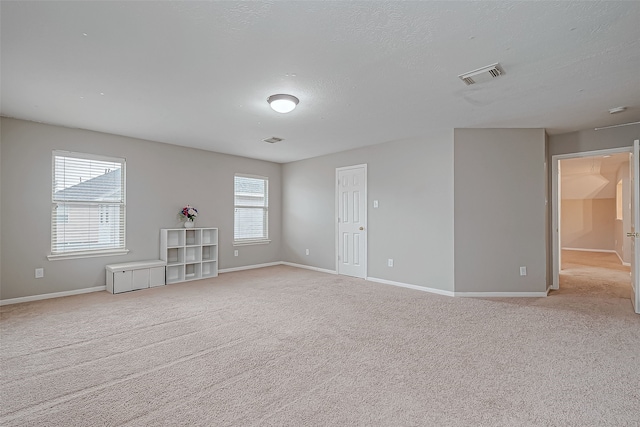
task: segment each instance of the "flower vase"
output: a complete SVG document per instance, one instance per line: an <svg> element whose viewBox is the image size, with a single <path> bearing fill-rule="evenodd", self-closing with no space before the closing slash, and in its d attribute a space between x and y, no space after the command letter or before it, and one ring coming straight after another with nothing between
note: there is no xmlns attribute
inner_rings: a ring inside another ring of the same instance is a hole
<svg viewBox="0 0 640 427"><path fill-rule="evenodd" d="M184 227L187 228L194 228L194 221L192 220L186 220L184 223Z"/></svg>

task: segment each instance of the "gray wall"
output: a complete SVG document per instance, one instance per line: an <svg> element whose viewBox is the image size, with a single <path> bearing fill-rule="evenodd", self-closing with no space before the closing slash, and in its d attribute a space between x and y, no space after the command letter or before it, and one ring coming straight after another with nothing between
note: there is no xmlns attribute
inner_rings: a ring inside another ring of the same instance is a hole
<svg viewBox="0 0 640 427"><path fill-rule="evenodd" d="M455 292L542 292L546 290L547 265L546 234L545 132L541 129L455 129L454 134L455 256ZM527 276L519 276L519 266L527 266Z"/></svg>
<svg viewBox="0 0 640 427"><path fill-rule="evenodd" d="M159 258L159 229L180 226L177 215L180 208L188 203L199 209L196 227L219 227L219 267L226 268L281 261L281 165L274 163L101 133L41 124L6 118L1 118L1 238L0 247L2 271L0 287L0 298L5 299L86 288L105 285L105 264ZM47 261L50 250L51 158L53 149L58 149L127 158L127 245L129 255L68 260ZM240 257L233 257L233 176L237 171L270 177L270 244L238 247ZM41 279L34 279L34 268L45 268L45 276Z"/></svg>
<svg viewBox="0 0 640 427"><path fill-rule="evenodd" d="M335 168L368 163L368 277L456 292L537 292L546 290L548 234L544 206L547 184L544 166L546 142L548 160L551 155L629 146L640 134L639 125L597 131L584 131L549 137L541 129L439 129L422 138L392 142L283 165L131 138L4 118L0 122L0 225L0 299L74 290L104 285L104 264L158 258L159 229L178 226L177 210L188 202L201 210L196 225L220 227L220 269L284 261L335 271ZM127 256L51 261L46 258L50 248L51 150L60 149L127 158L127 246L130 252ZM238 246L240 257L233 257L233 175L236 171L270 177L270 245ZM45 267L44 279L34 279L34 268ZM528 275L520 278L518 266L527 265ZM387 268L387 258L393 258L396 266ZM379 208L373 209L373 200L379 200Z"/></svg>
<svg viewBox="0 0 640 427"><path fill-rule="evenodd" d="M432 132L429 137L387 143L286 164L283 170L283 261L336 271L335 193L335 170L339 167L361 164L368 164L368 277L451 291L453 288L453 134L451 129ZM394 258L394 267L387 267L387 258ZM373 200L379 200L379 208L373 208ZM306 248L310 249L310 256L305 255Z"/></svg>

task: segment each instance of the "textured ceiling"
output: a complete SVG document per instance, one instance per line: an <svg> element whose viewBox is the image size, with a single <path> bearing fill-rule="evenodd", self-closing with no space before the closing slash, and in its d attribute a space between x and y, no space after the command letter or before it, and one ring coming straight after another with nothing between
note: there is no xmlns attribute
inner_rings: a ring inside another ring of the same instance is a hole
<svg viewBox="0 0 640 427"><path fill-rule="evenodd" d="M497 127L545 128L552 134L640 120L640 2L154 2L63 2L1 1L1 115L23 119L106 132L279 162L287 162L377 143L426 135L433 128ZM488 82L466 87L457 75L499 61L507 74ZM290 93L301 99L298 108L288 115L274 113L265 100L274 93ZM261 142L272 135L286 139L276 145ZM630 107L625 112L610 116L608 109L618 106Z"/></svg>
<svg viewBox="0 0 640 427"><path fill-rule="evenodd" d="M619 153L605 156L599 156L581 157L561 160L561 172L563 176L582 175L597 174L604 175L617 174L618 170L624 163L628 163L629 159L629 153Z"/></svg>
<svg viewBox="0 0 640 427"><path fill-rule="evenodd" d="M561 194L563 199L574 199L615 198L618 171L622 166L628 170L629 165L630 153L620 153L612 155L602 156L583 157L560 160L561 182Z"/></svg>

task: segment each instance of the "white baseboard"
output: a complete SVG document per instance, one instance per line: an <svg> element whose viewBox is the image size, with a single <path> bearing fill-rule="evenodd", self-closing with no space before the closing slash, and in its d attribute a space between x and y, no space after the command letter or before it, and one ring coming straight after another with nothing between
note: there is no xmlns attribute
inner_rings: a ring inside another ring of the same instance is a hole
<svg viewBox="0 0 640 427"><path fill-rule="evenodd" d="M316 267L300 264L288 262L281 262L280 264L298 268L301 268L316 271L331 274L336 274L338 273L334 270L324 269Z"/></svg>
<svg viewBox="0 0 640 427"><path fill-rule="evenodd" d="M232 268L223 269L219 270L219 273L226 273L267 267L281 265L285 265L293 267L307 269L330 274L338 274L333 270L324 269L306 265L293 263L289 262L280 261L278 262L267 263L261 264L244 266Z"/></svg>
<svg viewBox="0 0 640 427"><path fill-rule="evenodd" d="M613 253L618 253L614 250L598 249L573 248L563 247L560 249L565 250L575 251L594 252Z"/></svg>
<svg viewBox="0 0 640 427"><path fill-rule="evenodd" d="M623 266L631 266L631 264L623 261L622 257L618 253L616 250L596 249L571 248L567 248L563 247L562 250L580 251L589 252L613 253L615 253L618 257Z"/></svg>
<svg viewBox="0 0 640 427"><path fill-rule="evenodd" d="M412 289L452 297L546 297L549 289L545 292L457 292L444 290L399 282L367 276L366 280L373 282ZM106 286L96 286L98 287L86 288L77 290L45 294L10 299L0 300L0 306L61 297L76 295L93 292L106 291ZM219 270L218 274L282 265L311 270L329 274L338 274L335 270L324 269L316 267L300 264L280 261L268 263L244 266Z"/></svg>
<svg viewBox="0 0 640 427"><path fill-rule="evenodd" d="M622 265L627 266L631 266L631 263L625 262L617 251L615 251L615 252L619 259Z"/></svg>
<svg viewBox="0 0 640 427"><path fill-rule="evenodd" d="M454 293L456 297L469 297L502 298L525 297L547 297L548 291L544 291L542 292L456 292Z"/></svg>
<svg viewBox="0 0 640 427"><path fill-rule="evenodd" d="M378 283L402 287L432 293L453 297L455 292L432 288L409 284L371 277L367 277L366 280Z"/></svg>
<svg viewBox="0 0 640 427"><path fill-rule="evenodd" d="M272 262L270 263L259 264L230 268L222 269L217 272L221 274L232 272L247 270L261 268L274 266L284 264L281 262Z"/></svg>
<svg viewBox="0 0 640 427"><path fill-rule="evenodd" d="M60 292L44 294L0 300L0 306L35 301L47 299L63 297L76 295L94 292L106 291L106 285L104 286L100 286L69 291Z"/></svg>

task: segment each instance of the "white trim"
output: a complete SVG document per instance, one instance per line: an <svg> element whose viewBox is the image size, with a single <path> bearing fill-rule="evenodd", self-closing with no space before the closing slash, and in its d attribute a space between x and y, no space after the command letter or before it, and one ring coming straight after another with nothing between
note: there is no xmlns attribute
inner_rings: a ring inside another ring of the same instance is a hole
<svg viewBox="0 0 640 427"><path fill-rule="evenodd" d="M267 263L252 265L237 267L231 268L221 269L217 272L220 274L239 271L254 269L267 267L280 265L283 263L281 262L270 262L272 263Z"/></svg>
<svg viewBox="0 0 640 427"><path fill-rule="evenodd" d="M325 269L311 266L300 264L288 262L281 262L282 265L285 265L297 268L299 268L311 270L334 275L338 274L337 271L333 270Z"/></svg>
<svg viewBox="0 0 640 427"><path fill-rule="evenodd" d="M622 264L624 265L624 262L622 258L618 252L617 251L616 249L615 253L619 259Z"/></svg>
<svg viewBox="0 0 640 427"><path fill-rule="evenodd" d="M70 296L94 292L106 291L106 285L100 286L69 291L60 292L43 294L9 299L0 300L0 306L22 303L55 298Z"/></svg>
<svg viewBox="0 0 640 427"><path fill-rule="evenodd" d="M234 176L247 178L260 179L268 181L270 177L266 176L258 175L253 174L239 173L235 173Z"/></svg>
<svg viewBox="0 0 640 427"><path fill-rule="evenodd" d="M501 298L524 297L548 297L548 290L541 292L455 292L455 297L482 297Z"/></svg>
<svg viewBox="0 0 640 427"><path fill-rule="evenodd" d="M122 157L115 157L89 153L68 151L64 150L54 149L52 151L54 156L67 157L71 157L89 160L104 161L106 162L121 163L123 166L126 162L126 158Z"/></svg>
<svg viewBox="0 0 640 427"><path fill-rule="evenodd" d="M596 249L576 248L563 247L560 249L564 250L579 251L587 252L591 252L614 253L618 253L614 250Z"/></svg>
<svg viewBox="0 0 640 427"><path fill-rule="evenodd" d="M279 261L280 262L275 262L253 265L244 266L224 269L219 270L220 274L233 272L254 269L275 266L284 265L296 268L306 269L329 274L337 274L337 272L332 270L315 267L306 265L293 263L289 262Z"/></svg>
<svg viewBox="0 0 640 427"><path fill-rule="evenodd" d="M561 202L559 193L561 190L559 182L560 168L560 163L556 156L552 156L552 174L551 181L552 189L551 202L553 207L552 212L551 224L552 238L552 276L551 289L555 290L559 289L559 277L561 265L560 235L560 224L559 220L560 216L560 210L559 203Z"/></svg>
<svg viewBox="0 0 640 427"><path fill-rule="evenodd" d="M233 246L244 246L255 245L268 244L272 241L268 239L263 239L263 240L243 241L235 241L233 242Z"/></svg>
<svg viewBox="0 0 640 427"><path fill-rule="evenodd" d="M632 305L636 313L640 314L640 278L639 274L640 264L640 246L638 236L638 231L640 228L640 168L639 160L640 154L640 139L634 139L632 153L630 160L630 172L629 176L631 184L631 232L634 232L634 236L631 242L631 277L632 299Z"/></svg>
<svg viewBox="0 0 640 427"><path fill-rule="evenodd" d="M631 263L627 262L626 263L617 251L615 252L618 257L620 261L623 266L631 266Z"/></svg>
<svg viewBox="0 0 640 427"><path fill-rule="evenodd" d="M561 251L561 240L559 234L560 223L559 192L560 191L559 174L560 160L575 158L589 157L623 153L629 153L633 151L633 146L629 147L622 147L616 148L555 155L551 156L552 167L551 186L552 194L551 199L553 204L552 215L552 284L551 289L555 290L559 289L559 282Z"/></svg>
<svg viewBox="0 0 640 427"><path fill-rule="evenodd" d="M236 218L234 213L234 216L233 246L237 246L261 244L267 244L271 242L269 238L269 231L270 227L269 222L269 177L263 176L240 173L234 173L234 212L238 209L239 208L244 208L262 210L264 226L265 228L263 237L257 238L243 238L237 239L235 234ZM243 178L257 180L262 180L264 183L264 190L263 197L265 202L265 206L257 206L237 205L236 178Z"/></svg>
<svg viewBox="0 0 640 427"><path fill-rule="evenodd" d="M129 251L126 247L127 228L126 197L126 158L106 156L89 153L75 152L53 149L51 159L51 175L52 179L51 194L52 209L50 213L50 226L49 231L51 252L47 257L49 261L82 258L88 258L100 256L126 255ZM105 249L94 249L90 248L88 251L68 250L54 251L54 224L58 222L54 217L54 207L69 205L85 206L89 203L93 204L94 200L82 200L76 201L56 200L55 195L56 169L56 157L115 163L120 164L120 175L121 199L118 201L107 201L97 203L100 205L107 205L119 207L122 214L119 218L122 224L118 227L122 232L122 246L111 245Z"/></svg>
<svg viewBox="0 0 640 427"><path fill-rule="evenodd" d="M371 277L367 277L366 280L369 281L384 284L412 289L441 295L453 297L455 292L432 288L416 285L408 284L400 282L391 281L389 280Z"/></svg>
<svg viewBox="0 0 640 427"><path fill-rule="evenodd" d="M619 253L615 250L594 249L572 248L567 248L563 247L562 250L582 251L586 252L607 253L615 253L623 266L631 266L631 263L625 262L623 260Z"/></svg>
<svg viewBox="0 0 640 427"><path fill-rule="evenodd" d="M366 281L407 288L420 291L452 297L546 297L550 289L548 287L546 292L456 292L393 281L389 280L372 277L365 277ZM70 296L94 292L106 291L106 285L76 290L22 297L10 299L0 300L0 306L54 298ZM221 274L240 271L282 265L336 275L336 271L305 265L288 262L281 261L275 262L222 269L217 273Z"/></svg>
<svg viewBox="0 0 640 427"><path fill-rule="evenodd" d="M129 250L127 249L119 249L115 250L100 251L84 252L73 252L57 254L52 255L48 255L47 258L50 261L64 260L71 259L89 258L109 256L115 256L124 255L128 254Z"/></svg>
<svg viewBox="0 0 640 427"><path fill-rule="evenodd" d="M628 153L632 151L633 146L628 146L626 147L622 147L590 151L582 152L570 153L555 155L552 156L552 159L556 159L561 160L575 158L588 157L601 156L611 154Z"/></svg>

